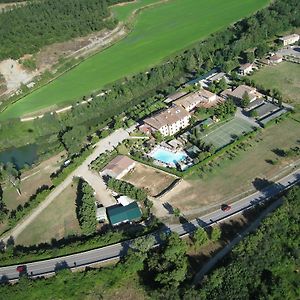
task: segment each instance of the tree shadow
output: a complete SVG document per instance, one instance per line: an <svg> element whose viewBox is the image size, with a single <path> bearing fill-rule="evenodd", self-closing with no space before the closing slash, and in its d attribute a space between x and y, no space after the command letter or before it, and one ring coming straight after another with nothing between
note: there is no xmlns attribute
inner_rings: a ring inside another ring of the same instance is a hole
<svg viewBox="0 0 300 300"><path fill-rule="evenodd" d="M174 209L172 205L170 203L166 202L164 204L163 202L163 207L167 210L169 214L174 214Z"/></svg>
<svg viewBox="0 0 300 300"><path fill-rule="evenodd" d="M285 151L284 150L279 148L275 148L275 149L270 150L275 154L280 157L285 157L286 155Z"/></svg>
<svg viewBox="0 0 300 300"><path fill-rule="evenodd" d="M2 275L0 278L0 282L1 284L5 284L9 283L9 280L7 276L6 275Z"/></svg>
<svg viewBox="0 0 300 300"><path fill-rule="evenodd" d="M63 261L57 262L55 265L54 272L56 273L60 271L65 269L69 269L70 268L68 264L64 259Z"/></svg>

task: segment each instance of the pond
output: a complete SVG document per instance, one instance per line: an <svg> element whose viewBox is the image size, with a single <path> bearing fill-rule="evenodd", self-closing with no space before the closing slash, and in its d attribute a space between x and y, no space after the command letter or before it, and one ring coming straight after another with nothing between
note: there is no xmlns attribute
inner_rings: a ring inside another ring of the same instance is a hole
<svg viewBox="0 0 300 300"><path fill-rule="evenodd" d="M19 169L23 168L25 164L29 165L29 166L33 164L38 159L37 150L37 145L35 144L31 144L17 148L13 148L0 152L0 163L4 163L5 164L9 162L11 162Z"/></svg>

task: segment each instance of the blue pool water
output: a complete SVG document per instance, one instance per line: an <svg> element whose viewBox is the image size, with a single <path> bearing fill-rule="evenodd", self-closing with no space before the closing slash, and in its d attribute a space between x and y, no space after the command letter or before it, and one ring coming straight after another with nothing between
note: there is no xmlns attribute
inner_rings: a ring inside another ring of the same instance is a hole
<svg viewBox="0 0 300 300"><path fill-rule="evenodd" d="M184 152L180 152L174 153L170 151L162 149L158 149L154 151L154 152L151 156L155 159L161 161L165 163L176 163L185 159L187 156Z"/></svg>

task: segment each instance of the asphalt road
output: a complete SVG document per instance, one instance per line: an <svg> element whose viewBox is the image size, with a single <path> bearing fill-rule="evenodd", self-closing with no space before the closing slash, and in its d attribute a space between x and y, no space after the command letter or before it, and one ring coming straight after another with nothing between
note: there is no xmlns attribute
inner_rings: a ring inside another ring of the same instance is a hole
<svg viewBox="0 0 300 300"><path fill-rule="evenodd" d="M255 193L236 202L231 204L231 208L229 211L225 212L219 209L200 218L198 218L188 223L178 225L174 225L164 229L165 232L171 230L178 233L181 236L186 235L200 226L205 227L217 222L221 222L252 207L254 205L261 203L269 198L290 187L300 181L300 169L298 169L289 175L283 178L274 184L261 191ZM63 268L75 268L89 266L98 263L115 259L125 254L130 244L130 240L125 242L116 244L80 253L52 259L26 264L27 269L27 273L31 276L35 277L53 274L56 271ZM16 270L17 265L8 266L0 268L0 281L15 280L19 278L19 274ZM154 235L159 243L158 235L157 233L152 235Z"/></svg>

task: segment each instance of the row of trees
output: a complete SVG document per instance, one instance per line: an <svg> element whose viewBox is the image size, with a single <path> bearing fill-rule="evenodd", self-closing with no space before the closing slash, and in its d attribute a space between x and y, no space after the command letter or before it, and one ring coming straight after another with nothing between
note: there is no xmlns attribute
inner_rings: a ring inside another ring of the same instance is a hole
<svg viewBox="0 0 300 300"><path fill-rule="evenodd" d="M112 178L111 177L108 181L108 188L116 192L127 196L133 199L140 201L145 201L147 198L147 194L145 190L138 188L131 184L125 181L120 180Z"/></svg>
<svg viewBox="0 0 300 300"><path fill-rule="evenodd" d="M59 42L68 40L75 37L86 35L91 32L100 30L104 28L112 28L116 25L117 21L110 17L110 13L108 7L109 4L123 1L89 0L46 0L44 1L30 1L27 5L16 7L13 9L8 9L0 14L0 60L8 58L20 58L23 54L35 53L43 46Z"/></svg>
<svg viewBox="0 0 300 300"><path fill-rule="evenodd" d="M77 190L76 205L76 212L80 227L84 235L90 235L95 233L97 225L96 214L96 200L94 196L94 192L90 185L79 177L78 182Z"/></svg>

